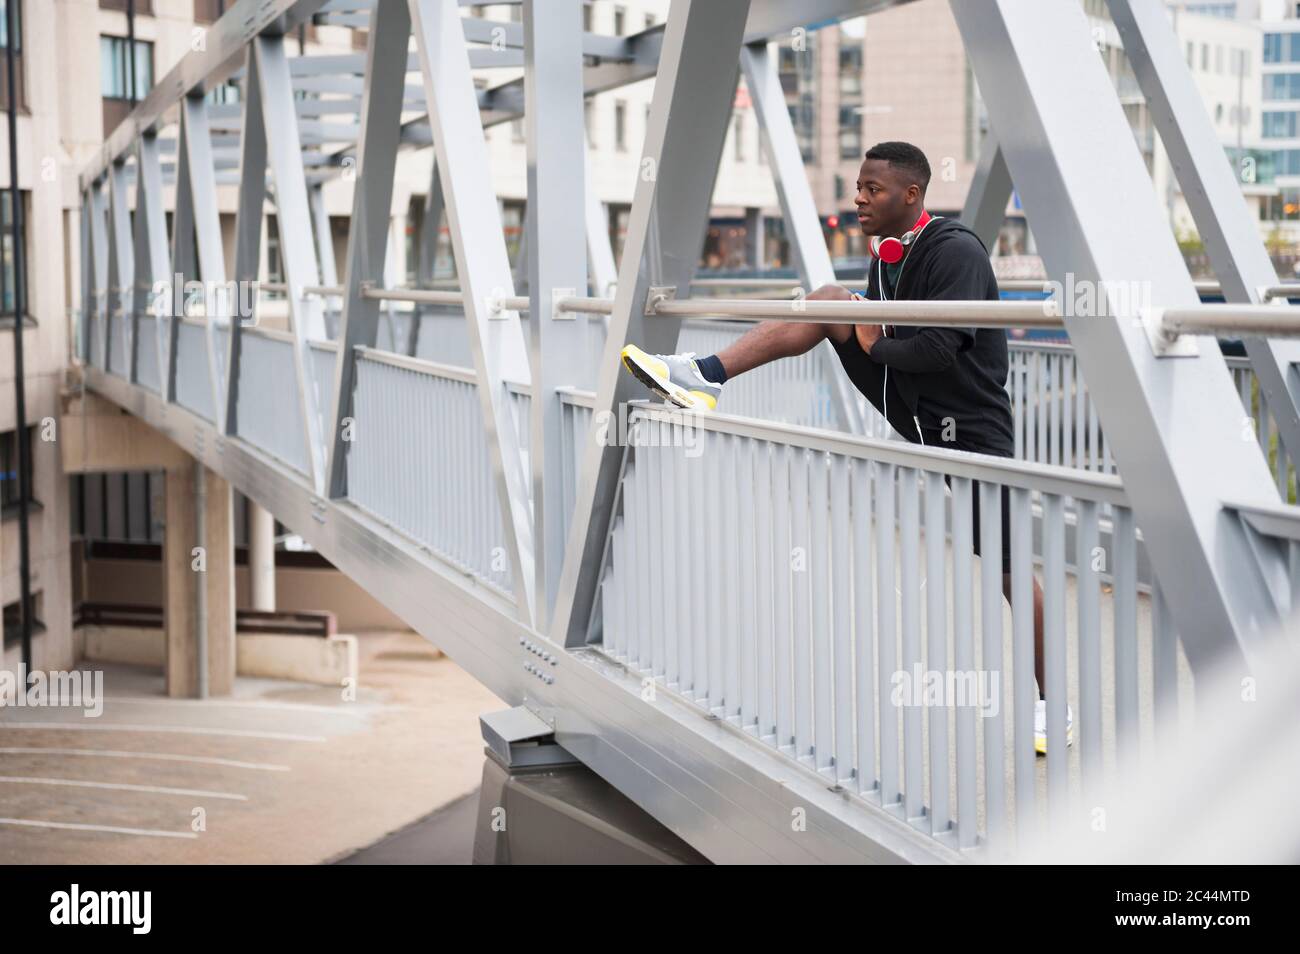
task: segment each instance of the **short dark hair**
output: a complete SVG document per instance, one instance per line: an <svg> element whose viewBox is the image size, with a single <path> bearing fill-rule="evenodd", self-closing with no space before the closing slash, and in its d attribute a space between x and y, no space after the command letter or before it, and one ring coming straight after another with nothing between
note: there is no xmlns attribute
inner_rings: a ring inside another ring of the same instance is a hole
<svg viewBox="0 0 1300 954"><path fill-rule="evenodd" d="M923 152L913 144L899 141L888 141L876 144L865 153L865 159L886 161L892 166L913 174L923 194L925 192L931 177L930 166Z"/></svg>

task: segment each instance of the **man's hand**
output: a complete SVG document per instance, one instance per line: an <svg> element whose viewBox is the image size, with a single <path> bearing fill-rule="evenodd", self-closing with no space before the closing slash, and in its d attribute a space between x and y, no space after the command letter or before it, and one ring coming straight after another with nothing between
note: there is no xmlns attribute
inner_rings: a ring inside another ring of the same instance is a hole
<svg viewBox="0 0 1300 954"><path fill-rule="evenodd" d="M866 325L855 325L855 332L858 341L864 352L869 355L873 346L883 335L883 326L874 324Z"/></svg>

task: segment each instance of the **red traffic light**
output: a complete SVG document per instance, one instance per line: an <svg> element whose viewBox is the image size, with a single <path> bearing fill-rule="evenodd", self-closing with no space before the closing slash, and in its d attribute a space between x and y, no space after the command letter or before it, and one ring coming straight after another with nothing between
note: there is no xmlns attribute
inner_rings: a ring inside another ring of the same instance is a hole
<svg viewBox="0 0 1300 954"><path fill-rule="evenodd" d="M826 220L827 227L831 229L837 229L839 226L839 215L829 215Z"/></svg>

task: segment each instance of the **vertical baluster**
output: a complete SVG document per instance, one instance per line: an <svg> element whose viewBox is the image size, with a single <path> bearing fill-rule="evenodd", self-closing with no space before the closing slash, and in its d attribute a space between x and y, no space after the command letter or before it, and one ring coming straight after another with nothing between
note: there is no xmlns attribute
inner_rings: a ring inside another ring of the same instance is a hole
<svg viewBox="0 0 1300 954"><path fill-rule="evenodd" d="M926 671L936 671L946 676L950 669L947 650L948 598L946 580L945 483L942 474L926 471L924 478L926 581ZM941 698L936 704L927 697L929 735L931 835L947 831L951 824L950 797L948 719L948 700Z"/></svg>
<svg viewBox="0 0 1300 954"><path fill-rule="evenodd" d="M754 475L756 463L756 441L749 438L738 438L737 483L734 490L739 508L739 560L740 586L738 592L739 604L736 666L739 671L739 710L741 726L758 734L757 709L757 654L758 624L756 612L759 586L756 582L756 545ZM770 502L761 500L761 507L766 508Z"/></svg>
<svg viewBox="0 0 1300 954"><path fill-rule="evenodd" d="M648 413L643 422L645 441L642 452L645 456L645 491L648 505L643 532L647 534L649 543L648 560L646 566L649 601L647 655L643 652L643 663L657 681L664 677L664 629L666 622L664 597L664 527L666 516L663 511L664 489L662 485L662 450L660 446L662 423Z"/></svg>
<svg viewBox="0 0 1300 954"><path fill-rule="evenodd" d="M1137 754L1139 697L1138 690L1138 653L1136 623L1137 600L1136 583L1136 552L1134 518L1128 507L1114 507L1112 544L1114 568L1113 607L1114 611L1115 705L1117 744L1120 756L1126 762Z"/></svg>
<svg viewBox="0 0 1300 954"><path fill-rule="evenodd" d="M1089 805L1100 788L1102 765L1102 734L1100 623L1100 571L1104 566L1104 555L1099 546L1098 509L1095 501L1076 499L1077 528L1076 539L1079 687L1078 740L1083 793Z"/></svg>
<svg viewBox="0 0 1300 954"><path fill-rule="evenodd" d="M1035 408L1036 430L1035 453L1033 460L1041 463L1049 460L1047 435L1048 417L1046 404L1049 396L1047 392L1047 375L1049 370L1047 356L1040 351L1035 351L1034 376L1036 392L1036 404Z"/></svg>
<svg viewBox="0 0 1300 954"><path fill-rule="evenodd" d="M695 453L695 441L699 433L690 419L674 427L680 445L672 448L674 466L672 480L676 494L676 505L672 515L678 526L676 538L679 543L668 569L676 578L675 607L677 611L676 635L677 639L676 657L678 690L684 694L689 693L693 682L693 646L692 639L695 629L695 618L692 610L695 588L691 568L698 556L692 544L694 522L691 515L693 490L688 473L691 454Z"/></svg>
<svg viewBox="0 0 1300 954"><path fill-rule="evenodd" d="M992 703L984 697L982 677L975 667L972 576L973 572L972 483L969 479L953 477L952 481L953 621L953 667L958 677L958 684L967 687L967 697L952 700L956 709L956 774L958 847L973 848L978 839L976 706Z"/></svg>
<svg viewBox="0 0 1300 954"><path fill-rule="evenodd" d="M922 712L916 700L921 689L916 678L921 669L919 540L920 530L917 472L911 468L902 468L899 475L899 515L902 663L903 678L912 685L911 697L903 699L904 753L904 796L905 814L908 819L919 819L923 813L923 787Z"/></svg>
<svg viewBox="0 0 1300 954"><path fill-rule="evenodd" d="M773 532L774 586L773 594L774 624L773 662L775 690L775 721L778 748L793 747L795 740L792 689L793 655L792 600L791 537L792 503L790 479L792 448L787 444L775 448L773 480Z"/></svg>
<svg viewBox="0 0 1300 954"><path fill-rule="evenodd" d="M997 697L989 702L990 710L983 712L986 820L987 839L991 845L1001 845L1007 828L1004 756L1004 726L1002 704L1005 698L1004 686L1003 646L1002 497L1000 485L982 482L979 484L981 569L981 661L983 671L988 674L990 689Z"/></svg>
<svg viewBox="0 0 1300 954"><path fill-rule="evenodd" d="M759 737L776 745L773 652L775 610L781 605L775 596L776 580L773 570L774 542L772 529L774 506L772 487L773 450L770 442L759 442L754 465L755 484L756 582L755 594L757 623L754 635L757 642L756 662L757 666L757 730Z"/></svg>
<svg viewBox="0 0 1300 954"><path fill-rule="evenodd" d="M656 451L658 457L661 495L657 503L658 524L661 529L661 543L660 558L663 589L658 595L662 603L664 617L662 630L663 646L663 676L666 686L675 687L679 684L679 673L677 649L680 626L678 611L682 603L682 597L677 588L677 570L679 558L683 548L680 544L681 510L679 487L675 478L675 467L678 455L677 444L680 438L676 423L664 421L658 424L659 444Z"/></svg>
<svg viewBox="0 0 1300 954"><path fill-rule="evenodd" d="M876 788L875 655L873 633L872 527L871 463L855 459L852 463L853 580L854 650L856 669L856 698L857 780L859 793L864 795Z"/></svg>
<svg viewBox="0 0 1300 954"><path fill-rule="evenodd" d="M657 596L649 585L651 556L649 524L652 514L652 496L650 486L650 460L646 419L638 411L632 433L635 444L635 471L632 487L635 510L635 523L628 536L636 549L634 583L637 594L637 623L633 630L634 636L629 655L634 671L641 673L650 668L651 648L651 604Z"/></svg>
<svg viewBox="0 0 1300 954"><path fill-rule="evenodd" d="M896 536L895 519L895 465L872 462L872 483L875 489L875 527L878 619L877 634L880 711L880 784L881 804L888 807L897 804L900 796L898 735L899 711L893 700L893 679L898 669L897 631L896 626L897 591L895 563Z"/></svg>
<svg viewBox="0 0 1300 954"><path fill-rule="evenodd" d="M1024 461L1024 388L1021 382L1022 373L1020 368L1023 363L1021 351L1011 351L1011 430L1015 444L1015 459Z"/></svg>
<svg viewBox="0 0 1300 954"><path fill-rule="evenodd" d="M1017 827L1022 839L1029 836L1035 826L1035 772L1034 717L1036 700L1034 667L1032 567L1033 563L1030 491L1012 487L1009 495L1012 542L1012 637L1015 800Z"/></svg>
<svg viewBox="0 0 1300 954"><path fill-rule="evenodd" d="M835 778L846 785L854 776L853 707L853 654L851 620L852 577L850 559L849 461L839 455L831 455L831 575L833 582L831 593L833 613L834 744Z"/></svg>
<svg viewBox="0 0 1300 954"><path fill-rule="evenodd" d="M1066 609L1064 502L1058 494L1042 494L1043 517L1044 673L1046 685L1042 687L1047 703L1047 758L1048 804L1054 808L1063 807L1068 782L1066 737L1067 687Z"/></svg>
<svg viewBox="0 0 1300 954"><path fill-rule="evenodd" d="M739 652L740 630L740 561L735 556L721 561L724 584L721 590L724 610L723 621L723 673L725 718L739 724L740 704L739 676L740 666ZM740 539L739 523L740 513L736 488L739 482L739 447L741 439L733 435L723 435L724 493L723 497L724 525L721 539L732 547L737 547Z"/></svg>
<svg viewBox="0 0 1300 954"><path fill-rule="evenodd" d="M791 530L792 603L793 611L793 691L796 758L806 758L813 752L813 741L811 701L810 579L809 558L812 547L809 532L809 454L804 448L795 448L791 468L791 487L793 516Z"/></svg>
<svg viewBox="0 0 1300 954"><path fill-rule="evenodd" d="M811 638L812 654L815 766L824 772L832 767L834 753L833 736L832 639L829 606L830 597L828 557L828 466L826 454L820 451L810 453L810 493L811 523L809 568L811 573L812 603L812 629Z"/></svg>
<svg viewBox="0 0 1300 954"><path fill-rule="evenodd" d="M723 712L723 696L725 689L723 670L722 628L725 624L725 611L722 596L723 561L712 559L707 561L708 586L706 590L708 611L707 693L708 707L711 713L721 716ZM722 494L723 460L725 453L722 435L708 430L706 435L705 451L708 464L705 474L707 497L706 517L707 523L706 542L713 546L726 539L722 534Z"/></svg>
<svg viewBox="0 0 1300 954"><path fill-rule="evenodd" d="M1048 355L1048 376L1047 385L1049 401L1049 450L1048 459L1053 464L1060 464L1061 458L1062 416L1061 412L1063 397L1060 375L1062 360L1060 355Z"/></svg>

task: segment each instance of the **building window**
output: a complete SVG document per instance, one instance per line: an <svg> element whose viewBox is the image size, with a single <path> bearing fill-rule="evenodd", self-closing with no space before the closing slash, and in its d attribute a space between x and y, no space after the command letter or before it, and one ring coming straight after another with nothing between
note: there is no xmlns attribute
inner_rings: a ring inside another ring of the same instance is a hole
<svg viewBox="0 0 1300 954"><path fill-rule="evenodd" d="M12 194L6 189L0 195L0 250L0 327L9 327L15 315L16 301L16 263L20 258L24 266L24 274L27 274L27 256L26 227L30 217L26 214L29 202L27 191L20 192L23 215L22 247L18 250L21 254L15 255L13 235ZM31 322L30 313L25 316L25 321Z"/></svg>
<svg viewBox="0 0 1300 954"><path fill-rule="evenodd" d="M583 5L582 15L583 31L588 33L592 32L592 4L591 0L586 0Z"/></svg>
<svg viewBox="0 0 1300 954"><path fill-rule="evenodd" d="M135 40L134 75L131 68L132 58L128 52L129 44L127 38L111 36L100 36L101 93L103 98L104 134L109 134L130 113L134 103L142 99L153 85L153 45L147 41Z"/></svg>
<svg viewBox="0 0 1300 954"><path fill-rule="evenodd" d="M647 13L644 17L644 26L646 30L648 30L654 27L656 23L654 13Z"/></svg>
<svg viewBox="0 0 1300 954"><path fill-rule="evenodd" d="M617 36L623 36L625 32L626 11L624 7L616 6L613 12L613 33Z"/></svg>
<svg viewBox="0 0 1300 954"><path fill-rule="evenodd" d="M1209 44L1201 44L1201 71L1208 72L1210 67L1210 61Z"/></svg>
<svg viewBox="0 0 1300 954"><path fill-rule="evenodd" d="M20 110L26 111L24 69L22 53L22 6L20 2L15 9L15 18L17 22L17 34L14 44L14 67L17 92L16 102ZM0 57L8 46L7 27L7 4L10 0L0 0ZM6 109L9 104L8 75L0 58L0 109Z"/></svg>
<svg viewBox="0 0 1300 954"><path fill-rule="evenodd" d="M620 151L626 151L627 146L626 141L626 121L627 107L625 102L618 100L615 104L614 114L615 132L615 148Z"/></svg>
<svg viewBox="0 0 1300 954"><path fill-rule="evenodd" d="M19 464L16 431L7 431L0 435L0 509L5 517L17 512L20 501L19 478L18 468ZM23 429L30 464L32 457L34 427L29 425ZM35 503L34 490L29 484L27 497L28 503Z"/></svg>
<svg viewBox="0 0 1300 954"><path fill-rule="evenodd" d="M106 98L131 99L131 89L132 77L128 52L129 41L126 37L101 36L100 53L101 59L102 95ZM151 42L135 39L134 99L138 101L143 98L153 84L152 77L153 46Z"/></svg>
<svg viewBox="0 0 1300 954"><path fill-rule="evenodd" d="M584 122L587 141L589 147L594 146L595 142L594 133L594 102L590 99L584 100Z"/></svg>
<svg viewBox="0 0 1300 954"><path fill-rule="evenodd" d="M100 9L123 12L128 12L128 0L99 0ZM153 15L152 0L134 0L134 15Z"/></svg>
<svg viewBox="0 0 1300 954"><path fill-rule="evenodd" d="M1300 73L1276 73L1264 75L1263 99L1268 100L1300 100Z"/></svg>
<svg viewBox="0 0 1300 954"><path fill-rule="evenodd" d="M863 58L863 49L859 46L842 46L839 51L839 78L840 92L842 96L860 96L862 92Z"/></svg>
<svg viewBox="0 0 1300 954"><path fill-rule="evenodd" d="M858 107L850 105L841 105L839 109L839 154L841 159L859 159L864 151L862 147L861 115Z"/></svg>
<svg viewBox="0 0 1300 954"><path fill-rule="evenodd" d="M1284 112L1266 111L1263 115L1263 129L1262 134L1264 138L1294 138L1297 134L1297 112Z"/></svg>
<svg viewBox="0 0 1300 954"><path fill-rule="evenodd" d="M22 634L21 600L3 606L3 625L4 629L3 644L4 649L21 645ZM41 619L42 613L43 596L42 592L32 592L31 601L33 618L31 627L33 635L45 632L47 628Z"/></svg>
<svg viewBox="0 0 1300 954"><path fill-rule="evenodd" d="M742 162L746 161L746 150L744 117L738 114L733 117L733 139L734 159L738 162Z"/></svg>
<svg viewBox="0 0 1300 954"><path fill-rule="evenodd" d="M240 102L239 87L231 82L226 82L209 90L206 96L207 102L214 105L223 104L236 104Z"/></svg>
<svg viewBox="0 0 1300 954"><path fill-rule="evenodd" d="M1190 41L1187 41L1186 46L1186 59L1189 69L1194 68L1195 60L1194 43Z"/></svg>

